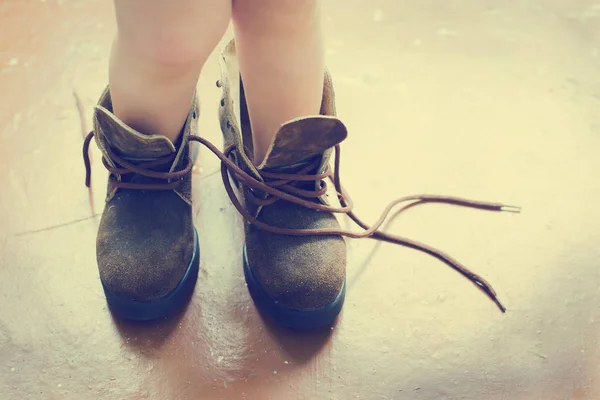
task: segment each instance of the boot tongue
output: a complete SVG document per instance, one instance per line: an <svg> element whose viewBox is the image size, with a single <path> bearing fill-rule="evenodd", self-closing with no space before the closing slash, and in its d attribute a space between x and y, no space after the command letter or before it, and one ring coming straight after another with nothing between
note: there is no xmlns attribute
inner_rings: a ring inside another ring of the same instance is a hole
<svg viewBox="0 0 600 400"><path fill-rule="evenodd" d="M110 111L112 108L109 100L102 105L96 106L95 118L94 122L98 124L102 139L116 154L126 159L134 161L146 161L156 159L172 153L176 151L174 144L167 137L160 135L145 135L127 126Z"/></svg>
<svg viewBox="0 0 600 400"><path fill-rule="evenodd" d="M268 150L264 161L259 165L258 170L264 170L279 169L296 165L310 160L343 141L347 136L347 130L343 123L335 117L329 116L316 116L312 117L299 118L289 121L281 126Z"/></svg>

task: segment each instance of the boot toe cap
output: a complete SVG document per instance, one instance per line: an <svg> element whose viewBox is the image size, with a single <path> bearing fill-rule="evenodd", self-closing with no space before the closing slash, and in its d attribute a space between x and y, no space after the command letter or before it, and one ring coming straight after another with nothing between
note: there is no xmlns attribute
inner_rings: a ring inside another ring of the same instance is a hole
<svg viewBox="0 0 600 400"><path fill-rule="evenodd" d="M184 276L193 257L194 249L194 238L193 227L181 230L179 235L172 235L169 230L157 229L149 230L131 227L115 230L103 229L104 234L99 235L97 241L97 259L100 276L104 288L120 298L135 301L150 301L164 296L174 289Z"/></svg>
<svg viewBox="0 0 600 400"><path fill-rule="evenodd" d="M250 227L247 237L246 248L249 266L255 278L268 296L278 305L286 308L305 311L325 307L336 300L345 282L346 270L346 242L341 236L290 236L278 235ZM311 227L327 228L340 227L334 215L305 209L303 219L305 229ZM311 218L315 218L314 223L307 223Z"/></svg>
<svg viewBox="0 0 600 400"><path fill-rule="evenodd" d="M105 244L99 246L98 261L101 281L107 290L124 299L138 301L150 301L164 296L174 289L185 273L190 258L182 248L173 248L167 249L141 245L139 249L130 247L122 249L117 246Z"/></svg>

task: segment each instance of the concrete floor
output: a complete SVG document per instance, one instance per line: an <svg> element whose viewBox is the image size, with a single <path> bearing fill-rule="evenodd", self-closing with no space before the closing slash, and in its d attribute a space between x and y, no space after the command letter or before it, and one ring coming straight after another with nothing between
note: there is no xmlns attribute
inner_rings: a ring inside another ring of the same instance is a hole
<svg viewBox="0 0 600 400"><path fill-rule="evenodd" d="M92 107L107 80L107 55L114 29L111 2L96 0L32 1L5 0L0 3L0 222L0 399L180 399L426 399L595 400L600 398L600 229L600 157L600 2L583 0L462 1L332 0L325 2L328 62L337 84L339 115L349 127L351 137L344 143L343 178L361 216L373 221L389 199L412 193L450 194L520 205L524 212L516 215L432 205L408 211L387 228L391 231L428 243L449 252L491 282L509 310L504 316L469 282L433 258L405 248L365 240L349 242L348 295L344 312L331 332L307 335L278 330L259 316L247 292L241 268L242 224L222 188L217 159L203 151L194 181L195 215L203 250L200 276L189 309L165 322L144 325L115 322L107 310L96 267L94 245L106 174L94 149L94 192L89 200L81 157L82 136L90 127ZM213 84L218 76L216 57L212 57L198 86L204 102L200 133L215 143L222 143L215 113L220 92Z"/></svg>

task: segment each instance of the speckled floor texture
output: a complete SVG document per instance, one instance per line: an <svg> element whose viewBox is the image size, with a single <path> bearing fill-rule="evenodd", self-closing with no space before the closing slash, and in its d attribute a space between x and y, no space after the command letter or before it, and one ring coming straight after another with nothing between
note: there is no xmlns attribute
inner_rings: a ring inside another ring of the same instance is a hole
<svg viewBox="0 0 600 400"><path fill-rule="evenodd" d="M107 80L107 55L114 31L111 2L96 0L3 0L0 9L0 400L106 399L129 400L266 399L355 399L600 400L600 120L600 2L583 0L461 1L331 0L324 2L328 64L336 84L339 116L349 128L349 137L343 145L342 178L364 220L375 221L384 205L393 198L416 193L454 195L523 206L522 214L492 213L443 205L425 205L404 212L385 229L441 248L490 281L509 310L504 315L468 281L436 259L410 249L368 240L349 240L348 287L346 305L336 325L324 332L303 335L278 328L258 314L244 284L241 254L243 223L223 190L217 158L202 149L194 176L195 220L202 248L201 271L189 308L160 323L134 324L113 320L106 306L95 262L95 237L102 206L106 172L96 149L92 150L94 183L91 197L85 187L81 148L84 134L91 128L92 108ZM216 52L206 66L198 86L203 101L200 134L220 146L222 142L217 120L218 68Z"/></svg>

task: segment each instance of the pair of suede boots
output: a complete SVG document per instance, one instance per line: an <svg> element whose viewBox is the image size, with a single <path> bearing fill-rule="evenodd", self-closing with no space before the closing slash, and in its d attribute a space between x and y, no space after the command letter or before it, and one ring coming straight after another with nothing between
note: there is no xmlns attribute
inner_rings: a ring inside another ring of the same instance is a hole
<svg viewBox="0 0 600 400"><path fill-rule="evenodd" d="M263 162L256 166L252 160L252 135L236 58L235 43L231 42L223 51L221 59L222 75L217 84L223 92L219 113L225 144L224 155L196 134L198 107L194 100L178 143L173 143L162 135L144 135L127 126L113 114L109 88L105 90L94 112L94 129L83 144L87 170L86 183L90 183L90 169L87 150L93 136L102 153L104 166L110 171L106 201L97 236L97 259L101 280L110 309L119 317L134 320L160 319L184 305L193 291L199 268L200 248L192 214L191 172L195 156L193 141L201 142L221 158L224 184L234 204L246 219L246 240L243 252L243 269L248 286L256 305L282 325L297 329L312 329L331 325L341 310L345 297L346 243L342 236L371 237L413 247L440 258L481 287L488 285L484 281L442 253L421 244L380 232L355 219L367 231L359 235L342 231L333 212L351 213L336 173L334 180L341 207L331 206L327 200L325 179L334 176L329 164L333 149L347 137L346 127L335 115L334 95L329 74L325 76L321 115L296 119L283 124L275 137ZM446 202L480 208L482 203L463 204L460 199L421 196L407 200ZM487 207L498 211L503 207L497 204ZM497 302L491 288L486 293Z"/></svg>

